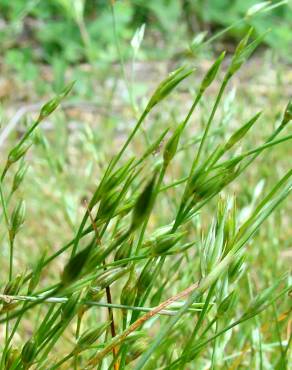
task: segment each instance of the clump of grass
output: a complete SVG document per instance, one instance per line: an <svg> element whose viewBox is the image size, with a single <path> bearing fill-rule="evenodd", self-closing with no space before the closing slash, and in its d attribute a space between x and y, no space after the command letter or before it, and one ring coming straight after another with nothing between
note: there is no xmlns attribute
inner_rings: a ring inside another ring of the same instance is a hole
<svg viewBox="0 0 292 370"><path fill-rule="evenodd" d="M151 119L151 113L179 84L190 76L194 70L182 67L170 74L156 89L122 148L108 163L90 199L86 204L83 218L68 242L49 255L41 255L37 263L17 274L14 270L15 257L14 250L21 247L21 228L26 227L24 201L20 201L12 210L27 170L26 155L36 140L34 136L43 119L53 112L71 90L72 84L41 109L39 116L8 155L1 177L0 188L2 211L0 217L10 246L8 279L2 285L0 322L5 331L2 346L1 369L113 368L118 369L166 368L170 369L220 367L225 363L232 365L232 355L225 354L231 341L238 344L231 346L233 351L244 355L247 338L256 330L258 334L259 347L255 348L259 369L266 363L273 367L287 368L289 341L284 343L280 335L275 343L281 350L278 356L271 356L267 344L263 343L257 319L263 311L274 309L277 301L287 296L292 289L286 274L276 279L262 291L241 292L241 282L250 278L246 266L250 248L256 248L254 237L263 223L288 196L291 189L291 170L284 175L261 200L256 202L243 222L239 217L235 196L230 194L230 184L237 181L264 151L291 139L291 134L282 134L291 120L291 101L285 108L281 119L265 142L251 149L238 153L237 148L260 118L260 113L255 114L226 140L214 142L213 131L215 117L229 82L261 41L262 36L250 42L251 31L239 44L223 78L202 133L198 134L198 144L191 147L191 163L184 166L185 177L166 184L167 174L190 148L182 143L186 128L206 91L216 78L226 54L221 54L203 78L193 102L184 119L170 135L165 127L155 140L147 144L143 155L125 159L130 146L146 118ZM15 339L17 333L21 333L28 319L34 322L30 336L22 345ZM213 218L207 231L201 224L201 214L205 208L213 211ZM58 260L63 266L59 276L56 272L54 281L44 279L48 268L54 269ZM245 332L238 332L235 328L246 322L250 323ZM249 294L248 305L242 305L243 295ZM279 327L279 320L276 312L275 319ZM14 178L7 176L15 171ZM151 155L158 150L159 155ZM65 350L59 347L62 342Z"/></svg>

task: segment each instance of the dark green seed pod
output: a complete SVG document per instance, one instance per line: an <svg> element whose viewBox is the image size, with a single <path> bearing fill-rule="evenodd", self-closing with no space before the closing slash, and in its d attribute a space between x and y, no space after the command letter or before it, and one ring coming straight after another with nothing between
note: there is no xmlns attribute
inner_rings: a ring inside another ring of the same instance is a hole
<svg viewBox="0 0 292 370"><path fill-rule="evenodd" d="M3 294L6 295L17 295L22 285L23 281L23 275L21 274L17 274L14 279L7 283L7 285L5 286Z"/></svg>
<svg viewBox="0 0 292 370"><path fill-rule="evenodd" d="M101 188L101 195L103 194L107 194L112 190L118 186L124 181L128 174L129 173L129 169L134 160L133 158L126 162L126 164L119 168L110 176L105 180Z"/></svg>
<svg viewBox="0 0 292 370"><path fill-rule="evenodd" d="M229 311L235 306L238 296L237 291L233 290L227 297L226 296L220 304L217 311L217 314L219 317L228 314Z"/></svg>
<svg viewBox="0 0 292 370"><path fill-rule="evenodd" d="M100 288L93 285L91 285L88 289L87 294L86 292L85 300L94 301L98 302L103 296L105 292L105 290Z"/></svg>
<svg viewBox="0 0 292 370"><path fill-rule="evenodd" d="M62 271L61 279L62 285L66 286L67 285L71 283L75 280L80 276L85 265L88 260L92 250L93 244L91 244L88 246L83 250L78 253L73 257L72 257L64 268L63 273Z"/></svg>
<svg viewBox="0 0 292 370"><path fill-rule="evenodd" d="M229 150L231 148L244 137L249 130L255 123L257 121L261 114L261 112L259 112L253 117L245 124L230 137L228 141L225 145L224 150L225 148L225 151Z"/></svg>
<svg viewBox="0 0 292 370"><path fill-rule="evenodd" d="M63 304L61 310L61 314L62 320L67 320L73 317L74 316L77 309L77 308L79 297L78 293L77 295L73 295L70 297L69 298L67 302Z"/></svg>
<svg viewBox="0 0 292 370"><path fill-rule="evenodd" d="M94 285L103 289L104 289L112 284L120 278L129 272L129 269L127 268L115 268L117 269L109 270L108 270L103 273L98 277L95 280Z"/></svg>
<svg viewBox="0 0 292 370"><path fill-rule="evenodd" d="M114 260L117 261L125 259L130 257L132 248L133 240L133 238L130 238L130 240L125 242L120 246L115 255Z"/></svg>
<svg viewBox="0 0 292 370"><path fill-rule="evenodd" d="M28 165L22 161L17 172L16 173L13 179L12 189L11 191L12 193L16 191L19 187L23 180L28 168Z"/></svg>
<svg viewBox="0 0 292 370"><path fill-rule="evenodd" d="M61 102L69 93L72 89L75 82L71 82L65 87L61 93L54 98L49 101L43 105L40 111L40 113L37 121L39 122L48 116L59 106Z"/></svg>
<svg viewBox="0 0 292 370"><path fill-rule="evenodd" d="M207 72L201 84L200 89L201 93L203 93L210 85L214 80L216 76L222 62L225 56L225 52L222 52L220 55Z"/></svg>
<svg viewBox="0 0 292 370"><path fill-rule="evenodd" d="M14 209L12 213L10 226L12 235L15 236L16 234L19 230L22 225L23 225L25 217L25 203L22 199Z"/></svg>
<svg viewBox="0 0 292 370"><path fill-rule="evenodd" d="M11 150L8 155L8 163L11 164L16 162L24 156L29 149L31 147L32 143L29 139L28 141L26 141L20 145L18 145Z"/></svg>
<svg viewBox="0 0 292 370"><path fill-rule="evenodd" d="M152 204L152 198L156 180L156 172L155 174L152 178L148 183L138 198L134 207L133 212L131 228L131 230L134 230L138 228L141 224L147 215L151 208Z"/></svg>
<svg viewBox="0 0 292 370"><path fill-rule="evenodd" d="M165 80L160 83L158 87L153 94L145 110L147 112L148 112L157 104L162 100L183 80L193 73L194 70L187 70L186 71L184 67L181 67L169 74L169 75Z"/></svg>
<svg viewBox="0 0 292 370"><path fill-rule="evenodd" d="M172 234L163 235L159 237L158 237L152 248L152 251L153 255L160 255L166 252L171 248L175 246L185 233L174 233Z"/></svg>
<svg viewBox="0 0 292 370"><path fill-rule="evenodd" d="M118 191L115 189L114 189L104 197L101 200L97 214L98 219L99 218L103 218L106 217L115 209L117 205L117 201L120 196L120 191Z"/></svg>
<svg viewBox="0 0 292 370"><path fill-rule="evenodd" d="M165 167L168 166L168 165L175 155L176 153L179 142L180 137L183 129L183 124L181 124L175 131L166 144L165 147L163 154L164 163Z"/></svg>
<svg viewBox="0 0 292 370"><path fill-rule="evenodd" d="M137 284L138 293L139 295L145 292L148 287L152 281L153 272L155 267L155 263L153 261L149 261L144 267L138 279Z"/></svg>
<svg viewBox="0 0 292 370"><path fill-rule="evenodd" d="M139 338L139 339L132 343L132 344L129 349L129 352L126 359L126 364L128 364L133 361L137 359L139 357L148 349L150 342L148 338Z"/></svg>
<svg viewBox="0 0 292 370"><path fill-rule="evenodd" d="M23 364L28 365L32 363L34 359L37 352L37 346L35 341L32 337L31 339L27 341L24 345L22 349L21 355L21 359L23 363Z"/></svg>
<svg viewBox="0 0 292 370"><path fill-rule="evenodd" d="M231 263L228 269L228 279L232 282L236 281L241 275L244 269L245 256L244 255L240 255L235 261Z"/></svg>
<svg viewBox="0 0 292 370"><path fill-rule="evenodd" d="M108 327L109 327L110 323L106 323L98 326L95 329L89 330L85 332L79 337L78 341L74 350L74 353L78 353L89 347L95 343Z"/></svg>
<svg viewBox="0 0 292 370"><path fill-rule="evenodd" d="M130 275L128 280L122 290L120 297L120 303L123 305L129 306L133 305L135 300L137 289L137 283L135 274L134 270L133 270Z"/></svg>

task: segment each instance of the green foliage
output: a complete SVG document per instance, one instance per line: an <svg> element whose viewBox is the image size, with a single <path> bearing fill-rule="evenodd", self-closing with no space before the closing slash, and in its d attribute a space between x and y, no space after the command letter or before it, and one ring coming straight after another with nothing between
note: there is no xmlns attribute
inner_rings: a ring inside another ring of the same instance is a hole
<svg viewBox="0 0 292 370"><path fill-rule="evenodd" d="M148 98L135 111L136 123L123 127L122 134L108 117L116 112L113 100L109 100L106 114L101 118L94 115L95 131L90 126L73 129L69 128L66 114L59 106L76 93L71 83L58 94L40 107L29 125L5 143L0 182L0 239L3 251L2 255L0 324L4 327L1 345L0 369L60 369L64 368L167 369L235 368L239 366L253 369L288 367L290 339L286 335L290 308L291 278L283 272L286 261L279 257L279 250L289 233L284 204L291 192L292 169L286 169L287 159L280 149L290 142L291 101L279 111L273 121L247 104L240 106L235 95L228 92L231 81L263 39L264 35L253 37L251 29L239 43L231 59L222 52L205 73L198 73L199 81L194 80L193 68L177 68L165 78ZM59 0L48 3L27 2L28 12L49 19L55 10L60 11L63 24L78 24L84 57L91 61L95 57L90 27L85 21L95 5L82 1ZM117 24L124 25L119 19L117 7L128 7L129 14L135 11L138 3L157 15L163 28L168 27L158 1L143 5L138 2L115 5ZM17 3L11 6L5 2L5 16L19 20ZM267 153L275 154L273 167L268 160L268 172L261 166ZM179 14L180 3L169 1L173 21ZM183 96L178 105L172 98L184 85ZM230 118L235 108L239 109L239 121ZM250 10L249 16L269 6L264 4L259 8ZM128 28L130 16L121 11ZM263 133L259 136L259 126L265 117ZM106 13L106 4L97 2ZM56 126L51 125L55 116L58 120ZM251 98L257 98L256 92L251 91ZM106 96L106 88L102 86L102 94ZM263 177L267 182L263 190Z"/></svg>
<svg viewBox="0 0 292 370"><path fill-rule="evenodd" d="M138 0L131 2L118 1L114 3L115 21L115 32L113 26L110 1L66 0L43 1L35 0L25 1L19 0L12 1L0 0L1 14L6 25L0 32L0 41L9 48L5 58L8 65L12 65L24 79L36 78L38 71L33 62L41 60L51 64L55 58L60 58L67 63L77 63L81 61L89 60L99 64L108 63L120 58L119 52L115 46L117 37L121 40L122 52L127 59L132 56L128 46L136 28L145 23L148 36L150 40L155 32L159 32L159 37L167 42L176 43L175 48L170 46L170 53L182 52L186 45L178 44L180 39L190 39L189 45L191 49L195 46L198 34L209 29L220 31L229 28L228 38L237 41L244 33L249 26L254 26L257 35L271 29L265 40L267 44L278 51L278 53L289 59L288 47L291 43L291 30L290 21L292 14L291 6L284 1L272 3L268 1L260 3L255 0L244 1L218 0L188 0L178 1L174 0L162 1L150 0L146 2ZM155 42L151 41L150 46L149 55L160 55L159 51L155 46ZM35 52L34 44L38 45L38 53Z"/></svg>

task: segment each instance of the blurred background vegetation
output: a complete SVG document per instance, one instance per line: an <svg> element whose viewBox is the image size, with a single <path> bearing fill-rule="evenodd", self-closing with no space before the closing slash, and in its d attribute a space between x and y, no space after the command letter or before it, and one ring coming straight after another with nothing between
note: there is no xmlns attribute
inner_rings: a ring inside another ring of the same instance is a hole
<svg viewBox="0 0 292 370"><path fill-rule="evenodd" d="M94 0L53 0L49 1L31 0L0 0L0 32L1 52L4 62L29 78L33 78L35 71L32 64L39 62L56 65L60 59L65 63L74 64L90 60L98 64L110 63L120 59L115 44L111 11L111 4L115 4L115 26L124 58L131 58L131 51L128 46L135 30L143 24L147 25L143 53L143 57L149 59L164 59L186 53L190 56L195 54L198 41L230 26L229 32L219 39L232 47L252 25L257 33L272 29L265 39L266 45L277 49L277 53L284 59L291 61L291 55L288 51L292 41L292 5L285 1L268 1L260 3L256 0L143 0L122 1ZM270 7L266 12L264 7Z"/></svg>

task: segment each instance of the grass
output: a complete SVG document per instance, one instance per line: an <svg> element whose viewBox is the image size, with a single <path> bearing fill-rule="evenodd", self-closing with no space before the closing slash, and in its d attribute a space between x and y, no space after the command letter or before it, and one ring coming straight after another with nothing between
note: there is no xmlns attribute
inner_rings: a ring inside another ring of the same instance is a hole
<svg viewBox="0 0 292 370"><path fill-rule="evenodd" d="M250 31L239 44L231 59L226 61L224 52L218 57L194 88L191 81L196 69L184 67L178 68L163 80L154 91L118 150L113 143L112 132L106 132L103 143L89 126L71 135L64 128L65 115L61 112L52 113L74 93L73 84L69 84L61 93L44 105L32 123L28 123L20 138L14 138L3 162L0 186L1 204L1 237L3 267L1 274L1 369L77 369L81 368L118 369L184 369L223 368L288 369L289 347L291 336L290 306L291 284L288 266L281 260L279 249L290 234L285 205L291 189L291 169L287 168L286 149L290 143L289 127L292 114L291 102L286 102L272 122L264 113L250 110L247 102L241 108L230 86L264 36L250 42ZM192 86L188 95L192 101L182 99L177 110L173 110L172 97L181 86ZM55 115L57 120L53 133L41 129ZM269 162L261 162L272 155L279 171L273 171ZM234 126L236 109L241 120Z"/></svg>

